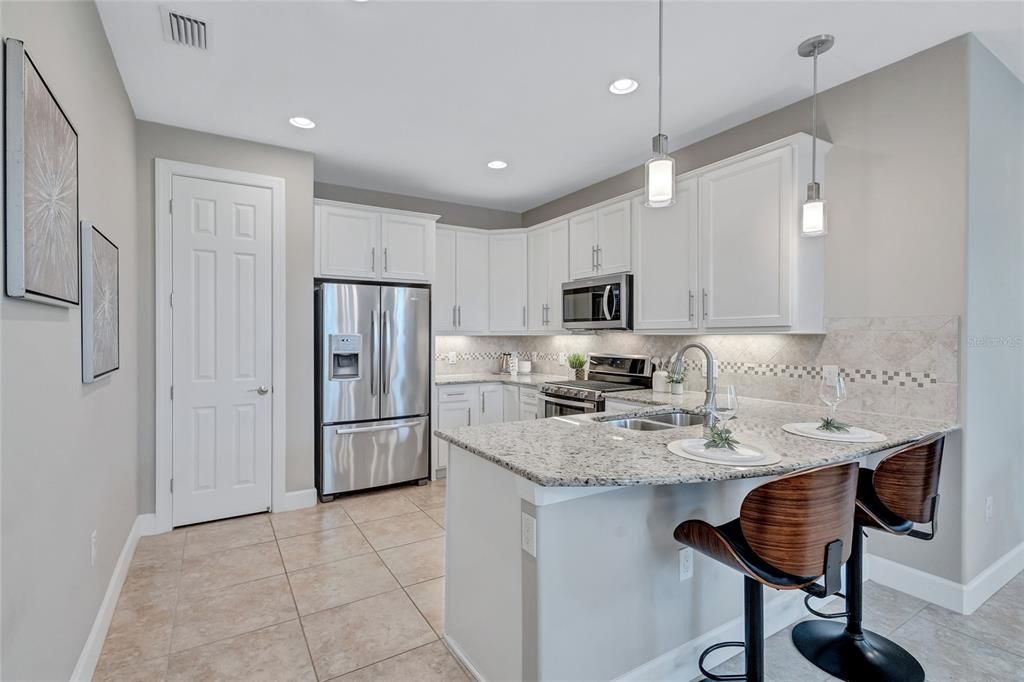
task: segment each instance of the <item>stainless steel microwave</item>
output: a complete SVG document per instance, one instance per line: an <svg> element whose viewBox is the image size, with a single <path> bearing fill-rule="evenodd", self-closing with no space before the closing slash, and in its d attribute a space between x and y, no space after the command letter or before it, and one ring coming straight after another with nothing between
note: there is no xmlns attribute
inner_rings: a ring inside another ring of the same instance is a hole
<svg viewBox="0 0 1024 682"><path fill-rule="evenodd" d="M563 327L570 330L631 330L633 325L632 312L632 289L633 277L629 274L617 274L563 283L562 291Z"/></svg>

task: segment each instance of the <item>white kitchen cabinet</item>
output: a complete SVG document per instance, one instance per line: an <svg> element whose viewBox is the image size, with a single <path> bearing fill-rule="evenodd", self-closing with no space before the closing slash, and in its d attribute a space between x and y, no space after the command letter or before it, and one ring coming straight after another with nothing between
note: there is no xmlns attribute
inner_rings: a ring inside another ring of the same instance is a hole
<svg viewBox="0 0 1024 682"><path fill-rule="evenodd" d="M573 216L569 220L570 275L573 280L596 276L630 271L632 266L631 255L631 205L628 199Z"/></svg>
<svg viewBox="0 0 1024 682"><path fill-rule="evenodd" d="M700 285L698 274L698 252L699 218L698 183L696 178L678 180L676 188L676 203L670 207L650 208L643 206L643 196L633 198L635 255L634 292L634 327L638 330L690 330L698 327Z"/></svg>
<svg viewBox="0 0 1024 682"><path fill-rule="evenodd" d="M316 277L409 282L431 281L434 273L436 216L393 211L324 200L314 200L314 264Z"/></svg>
<svg viewBox="0 0 1024 682"><path fill-rule="evenodd" d="M440 386L437 390L438 394L436 416L437 429L448 429L472 425L479 422L479 386L475 384ZM447 441L434 437L436 463L434 468L447 468L449 449L450 445Z"/></svg>
<svg viewBox="0 0 1024 682"><path fill-rule="evenodd" d="M699 183L701 262L701 313L703 327L708 328L786 326L790 324L790 282L791 240L796 238L797 222L792 148L787 146L731 163L702 174Z"/></svg>
<svg viewBox="0 0 1024 682"><path fill-rule="evenodd" d="M503 384L485 384L479 386L480 406L478 424L486 424L501 423L503 420Z"/></svg>
<svg viewBox="0 0 1024 682"><path fill-rule="evenodd" d="M525 233L517 231L511 234L493 234L489 236L490 271L489 276L489 296L490 332L527 332L527 237Z"/></svg>
<svg viewBox="0 0 1024 682"><path fill-rule="evenodd" d="M433 324L435 333L443 334L482 333L488 330L489 288L489 251L487 234L480 231L439 226L436 232L436 272L434 278L433 301Z"/></svg>
<svg viewBox="0 0 1024 682"><path fill-rule="evenodd" d="M366 279L378 279L380 272L380 265L378 249L381 229L381 213L327 204L316 205L317 244L318 248L318 276Z"/></svg>
<svg viewBox="0 0 1024 682"><path fill-rule="evenodd" d="M430 281L432 276L435 233L435 221L411 216L394 214L383 214L381 226L381 241L383 249L381 260L382 270L381 275L384 280L407 281Z"/></svg>
<svg viewBox="0 0 1024 682"><path fill-rule="evenodd" d="M518 421L520 419L519 406L519 387L512 385L502 385L503 401L503 421L506 422Z"/></svg>
<svg viewBox="0 0 1024 682"><path fill-rule="evenodd" d="M568 280L569 258L569 222L564 220L528 233L528 326L530 331L537 332L562 331L562 322L561 286Z"/></svg>
<svg viewBox="0 0 1024 682"><path fill-rule="evenodd" d="M538 413L537 389L529 388L522 386L519 389L519 420L529 420L541 418L544 416Z"/></svg>

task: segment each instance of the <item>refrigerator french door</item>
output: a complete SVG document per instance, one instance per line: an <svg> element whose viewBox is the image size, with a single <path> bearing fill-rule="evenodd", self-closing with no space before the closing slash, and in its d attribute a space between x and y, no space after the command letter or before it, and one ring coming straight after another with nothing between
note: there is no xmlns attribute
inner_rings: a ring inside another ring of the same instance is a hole
<svg viewBox="0 0 1024 682"><path fill-rule="evenodd" d="M430 295L429 288L322 282L315 289L316 315L318 436L316 466L317 485L321 497L428 477L429 443Z"/></svg>

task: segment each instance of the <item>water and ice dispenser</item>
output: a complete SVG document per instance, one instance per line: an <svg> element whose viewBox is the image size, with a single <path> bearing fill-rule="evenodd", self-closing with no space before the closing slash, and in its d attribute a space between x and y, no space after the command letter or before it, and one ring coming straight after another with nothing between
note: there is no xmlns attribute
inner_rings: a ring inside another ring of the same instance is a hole
<svg viewBox="0 0 1024 682"><path fill-rule="evenodd" d="M329 336L330 344L330 370L329 379L334 380L354 380L360 378L360 357L362 349L362 337L358 334L333 334Z"/></svg>

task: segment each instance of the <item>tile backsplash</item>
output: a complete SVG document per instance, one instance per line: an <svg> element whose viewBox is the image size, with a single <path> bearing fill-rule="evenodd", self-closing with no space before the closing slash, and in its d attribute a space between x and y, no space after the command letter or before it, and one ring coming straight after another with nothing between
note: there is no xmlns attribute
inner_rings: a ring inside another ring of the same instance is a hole
<svg viewBox="0 0 1024 682"><path fill-rule="evenodd" d="M958 392L960 321L958 316L933 316L925 317L832 318L826 321L826 335L698 335L682 336L605 333L587 335L481 337L439 336L436 343L435 370L438 374L496 371L500 352L513 352L532 361L534 373L565 374L567 367L558 364L559 352L603 352L650 355L667 363L674 352L686 342L699 341L711 348L719 365L719 383L735 384L740 395L812 404L816 402L823 365L838 365L846 378L848 398L839 408L947 420L958 420ZM698 353L687 353L687 389L703 390L704 380L700 373L702 358ZM448 352L456 352L456 365L447 364Z"/></svg>

